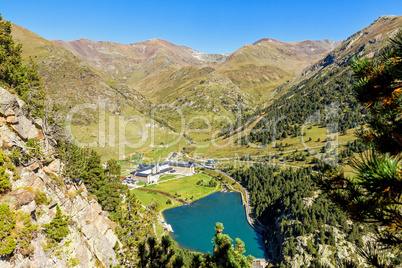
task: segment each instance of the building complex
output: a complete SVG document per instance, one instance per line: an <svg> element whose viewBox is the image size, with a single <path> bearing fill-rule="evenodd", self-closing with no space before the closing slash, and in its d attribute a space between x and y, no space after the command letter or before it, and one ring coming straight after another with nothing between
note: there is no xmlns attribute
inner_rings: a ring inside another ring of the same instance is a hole
<svg viewBox="0 0 402 268"><path fill-rule="evenodd" d="M171 174L194 175L194 164L190 162L186 163L175 163L167 161L160 164L158 162L154 165L140 165L138 170L131 172L130 175L131 179L141 182L150 183L157 182L160 176L166 174Z"/></svg>

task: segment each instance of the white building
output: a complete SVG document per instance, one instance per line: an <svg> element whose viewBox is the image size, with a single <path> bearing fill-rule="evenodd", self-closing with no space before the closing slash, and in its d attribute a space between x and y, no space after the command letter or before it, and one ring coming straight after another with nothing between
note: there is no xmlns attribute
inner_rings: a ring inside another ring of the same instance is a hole
<svg viewBox="0 0 402 268"><path fill-rule="evenodd" d="M137 170L130 173L131 174L131 178L137 181L148 183L157 182L160 176L164 174L168 174L171 173L175 174L192 175L194 174L194 163L180 163L164 162L164 163L153 165L144 165Z"/></svg>

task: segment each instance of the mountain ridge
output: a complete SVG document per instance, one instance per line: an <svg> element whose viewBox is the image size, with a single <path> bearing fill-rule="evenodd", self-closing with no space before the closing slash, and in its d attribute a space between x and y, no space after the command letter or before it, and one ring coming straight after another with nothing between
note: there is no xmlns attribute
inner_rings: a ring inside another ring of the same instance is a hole
<svg viewBox="0 0 402 268"><path fill-rule="evenodd" d="M66 49L91 66L91 68L101 74L107 81L121 88L133 89L141 94L152 103L160 104L158 109L163 119L168 121L170 126L175 119L171 119L171 114L178 110L183 112L186 119L194 115L205 115L209 120L222 113L233 119L233 112L238 106L237 101L241 99L246 109L254 108L268 98L272 98L272 90L299 73L306 67L320 59L337 43L331 40L317 41L304 41L289 43L279 41L269 42L264 39L258 40L256 45L250 44L246 45L231 54L206 54L185 46L180 46L163 39L154 38L149 40L130 44L123 44L106 41L94 41L87 39L72 40L70 41L52 40L52 42Z"/></svg>
<svg viewBox="0 0 402 268"><path fill-rule="evenodd" d="M318 73L319 71L329 67L333 68L347 65L354 56L364 56L362 52L366 53L365 55L378 53L378 49L384 46L390 36L392 36L402 25L402 16L385 15L380 17L367 26L353 34L332 51L327 54L324 58L308 67L289 81L289 82L280 86L277 90L283 92L300 82L306 78L312 77Z"/></svg>
<svg viewBox="0 0 402 268"><path fill-rule="evenodd" d="M43 78L44 87L51 97L53 101L64 109L69 107L71 108L74 104L103 102L108 110L117 114L121 110L120 105L123 101L136 105L140 111L148 108L149 103L139 93L134 90L126 91L122 88L117 89L98 71L94 69L87 63L76 56L72 52L61 47L45 39L23 27L12 24L12 31L14 39L23 45L22 53L26 62L31 56L37 66L39 72Z"/></svg>

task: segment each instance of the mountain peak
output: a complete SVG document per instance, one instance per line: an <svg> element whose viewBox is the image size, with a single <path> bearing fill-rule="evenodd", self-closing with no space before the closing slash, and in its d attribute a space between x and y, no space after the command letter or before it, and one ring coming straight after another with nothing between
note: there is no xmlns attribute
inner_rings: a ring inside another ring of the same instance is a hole
<svg viewBox="0 0 402 268"><path fill-rule="evenodd" d="M263 42L282 42L280 41L275 39L269 38L263 38L253 43L253 45L256 45Z"/></svg>
<svg viewBox="0 0 402 268"><path fill-rule="evenodd" d="M172 44L172 43L164 39L158 38L154 38L141 42L140 43L146 42L151 43L160 43L164 44L167 43Z"/></svg>
<svg viewBox="0 0 402 268"><path fill-rule="evenodd" d="M392 21L397 20L402 17L402 16L390 15L385 15L381 16L370 24L370 25L366 27L366 28L379 23L384 23L388 21Z"/></svg>

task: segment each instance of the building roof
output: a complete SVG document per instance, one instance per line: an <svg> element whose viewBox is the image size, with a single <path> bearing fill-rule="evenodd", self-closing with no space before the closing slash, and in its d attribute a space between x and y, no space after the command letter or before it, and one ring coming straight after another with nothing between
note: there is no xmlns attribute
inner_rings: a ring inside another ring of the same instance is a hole
<svg viewBox="0 0 402 268"><path fill-rule="evenodd" d="M173 168L169 167L164 169L163 169L158 172L161 173L167 172L171 170L173 170Z"/></svg>
<svg viewBox="0 0 402 268"><path fill-rule="evenodd" d="M134 176L143 177L147 177L151 174L140 173L138 172L134 174L136 175Z"/></svg>
<svg viewBox="0 0 402 268"><path fill-rule="evenodd" d="M144 171L149 170L155 167L153 166L155 165L149 165L151 166L145 165L147 166L142 166L142 168L136 170L130 173L130 174L134 174L138 172L140 172L140 173Z"/></svg>
<svg viewBox="0 0 402 268"><path fill-rule="evenodd" d="M170 163L170 166L185 167L187 167L188 168L193 166L193 164L188 164L190 163L185 164L181 163Z"/></svg>
<svg viewBox="0 0 402 268"><path fill-rule="evenodd" d="M193 166L195 164L188 162L190 163L174 163L167 161L157 165L159 165L159 167L161 167L169 165L169 167L164 168L160 170L157 174L163 173L168 171L172 170L171 166L178 167L184 167L189 168ZM148 173L143 173L143 172L154 168L156 166L154 165L140 165L140 169L137 170L130 173L136 176L141 176L137 174L143 174L142 176L145 177L146 177L149 175L154 175L156 174Z"/></svg>

